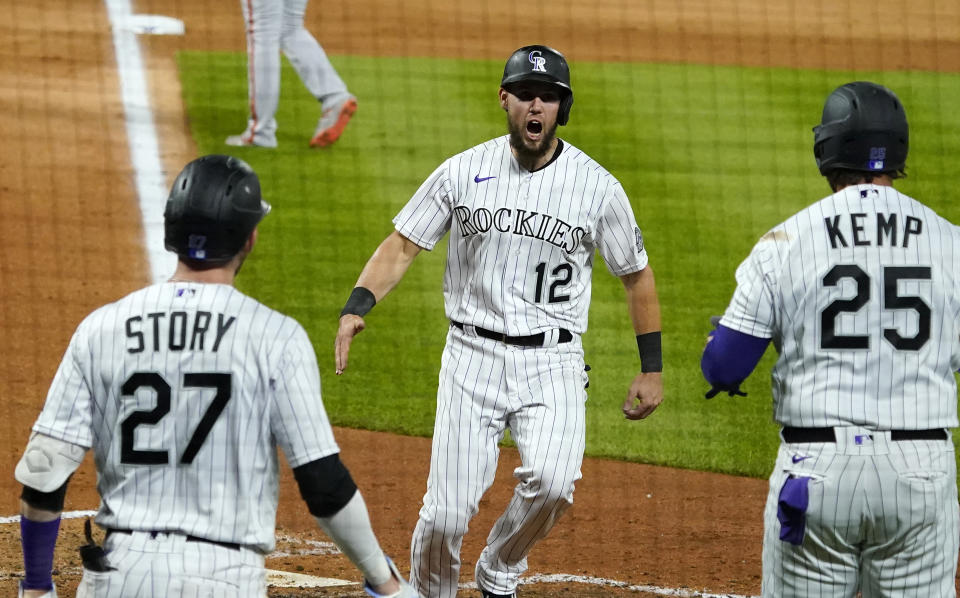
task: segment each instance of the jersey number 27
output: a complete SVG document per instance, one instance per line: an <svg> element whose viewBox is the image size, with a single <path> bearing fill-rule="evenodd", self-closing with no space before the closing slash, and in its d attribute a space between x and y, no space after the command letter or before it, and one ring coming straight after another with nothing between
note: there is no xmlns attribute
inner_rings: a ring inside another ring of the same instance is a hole
<svg viewBox="0 0 960 598"><path fill-rule="evenodd" d="M144 387L152 389L156 396L156 407L148 411L142 410L134 411L121 422L121 463L139 465L165 465L169 463L168 450L146 450L134 448L135 430L140 425L156 425L171 410L171 387L158 372L136 372L129 377L121 388L121 394L125 397L134 397L137 390ZM183 376L185 388L210 388L217 389L214 398L195 429L179 462L188 465L192 463L216 421L223 411L232 394L232 376L228 373L188 373Z"/></svg>

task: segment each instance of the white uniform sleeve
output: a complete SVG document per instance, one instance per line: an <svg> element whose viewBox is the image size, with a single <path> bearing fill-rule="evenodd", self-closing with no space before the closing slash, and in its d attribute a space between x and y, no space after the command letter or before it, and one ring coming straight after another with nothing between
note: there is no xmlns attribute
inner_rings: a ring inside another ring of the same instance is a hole
<svg viewBox="0 0 960 598"><path fill-rule="evenodd" d="M92 388L86 373L90 365L90 354L85 333L86 328L82 322L75 332L52 382L43 408L33 427L33 431L66 442L90 449L93 443L92 426Z"/></svg>
<svg viewBox="0 0 960 598"><path fill-rule="evenodd" d="M443 237L450 228L452 220L453 198L452 184L448 177L448 160L435 170L425 181L393 220L397 231L424 249L431 250Z"/></svg>
<svg viewBox="0 0 960 598"><path fill-rule="evenodd" d="M599 216L593 237L595 245L606 264L609 271L617 277L644 269L649 264L640 229L636 222L631 206L622 186L617 182L611 186L611 190Z"/></svg>
<svg viewBox="0 0 960 598"><path fill-rule="evenodd" d="M775 274L771 271L772 259L767 251L773 242L762 239L754 248L749 256L741 263L736 272L737 287L730 303L720 322L725 327L759 338L773 338L776 327L775 290Z"/></svg>
<svg viewBox="0 0 960 598"><path fill-rule="evenodd" d="M276 371L271 373L269 383L273 390L271 410L271 431L284 452L289 465L293 468L339 452L322 400L319 372L314 351L306 333L299 324L294 324L294 329L282 349L280 362Z"/></svg>

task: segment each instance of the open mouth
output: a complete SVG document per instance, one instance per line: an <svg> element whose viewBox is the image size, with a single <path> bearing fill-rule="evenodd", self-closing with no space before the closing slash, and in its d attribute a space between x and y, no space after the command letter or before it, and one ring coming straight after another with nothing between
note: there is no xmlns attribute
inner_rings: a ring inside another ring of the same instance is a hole
<svg viewBox="0 0 960 598"><path fill-rule="evenodd" d="M526 130L533 135L538 135L543 131L543 126L541 122L536 120L532 120L527 122Z"/></svg>

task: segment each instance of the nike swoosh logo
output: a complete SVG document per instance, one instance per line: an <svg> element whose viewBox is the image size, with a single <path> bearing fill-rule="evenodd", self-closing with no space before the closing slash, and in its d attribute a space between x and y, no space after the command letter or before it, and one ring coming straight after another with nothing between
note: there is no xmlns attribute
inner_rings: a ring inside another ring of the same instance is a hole
<svg viewBox="0 0 960 598"><path fill-rule="evenodd" d="M475 184L476 183L480 183L491 179L496 178L496 176L481 177L477 174L474 179Z"/></svg>
<svg viewBox="0 0 960 598"><path fill-rule="evenodd" d="M809 458L809 456L808 455L802 456L795 455L792 457L792 461L794 464L799 463L799 462Z"/></svg>

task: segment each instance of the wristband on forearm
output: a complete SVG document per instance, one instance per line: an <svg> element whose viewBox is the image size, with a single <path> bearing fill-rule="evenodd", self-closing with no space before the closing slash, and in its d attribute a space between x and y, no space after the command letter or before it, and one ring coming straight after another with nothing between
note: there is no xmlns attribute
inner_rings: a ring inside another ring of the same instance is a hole
<svg viewBox="0 0 960 598"><path fill-rule="evenodd" d="M376 299L373 293L367 288L358 286L353 289L350 296L340 314L341 317L347 314L353 314L362 317L368 313L373 308L376 303Z"/></svg>
<svg viewBox="0 0 960 598"><path fill-rule="evenodd" d="M49 590L53 588L52 569L55 546L61 520L59 516L54 521L40 522L33 521L22 516L20 522L25 574L23 584L23 589Z"/></svg>
<svg viewBox="0 0 960 598"><path fill-rule="evenodd" d="M654 372L662 372L661 331L656 331L637 335L636 337L639 354L641 361L641 372L645 373Z"/></svg>

